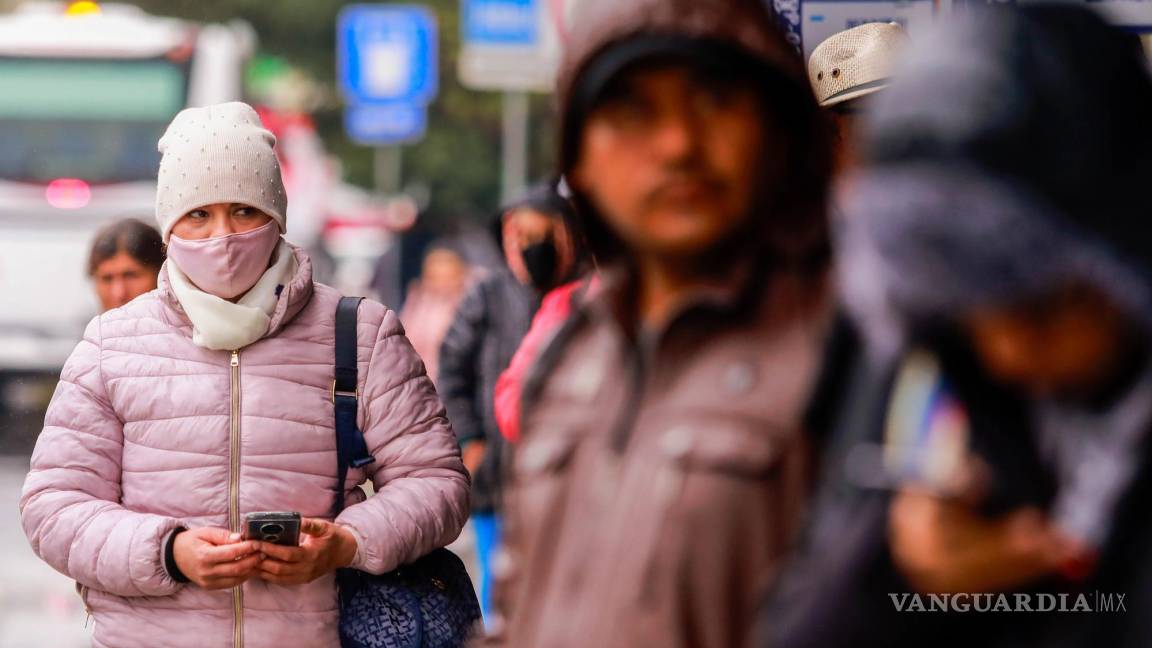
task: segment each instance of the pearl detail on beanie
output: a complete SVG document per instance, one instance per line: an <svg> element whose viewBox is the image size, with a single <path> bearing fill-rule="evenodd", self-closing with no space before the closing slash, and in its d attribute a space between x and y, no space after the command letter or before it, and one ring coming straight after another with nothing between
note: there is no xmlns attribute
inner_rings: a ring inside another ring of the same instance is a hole
<svg viewBox="0 0 1152 648"><path fill-rule="evenodd" d="M172 227L186 213L200 207L217 203L243 203L262 210L278 223L282 234L286 229L287 198L284 190L280 167L274 149L277 138L264 128L255 110L240 101L182 110L173 120L157 146L162 155L158 176L156 216L164 241L168 241ZM263 179L267 179L273 190L268 192ZM220 129L221 122L230 124L232 128Z"/></svg>

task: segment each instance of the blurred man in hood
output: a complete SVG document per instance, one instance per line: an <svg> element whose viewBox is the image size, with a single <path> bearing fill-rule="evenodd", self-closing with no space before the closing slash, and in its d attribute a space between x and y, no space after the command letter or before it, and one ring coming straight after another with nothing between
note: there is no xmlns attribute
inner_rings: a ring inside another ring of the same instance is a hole
<svg viewBox="0 0 1152 648"><path fill-rule="evenodd" d="M559 78L561 166L578 210L578 223L601 271L602 286L575 303L572 314L538 359L524 389L522 429L506 488L508 549L505 564L505 636L514 646L648 646L728 647L746 640L757 593L767 584L797 525L806 497L809 448L800 428L801 413L816 372L827 307L828 242L824 207L830 168L830 138L798 56L777 30L760 0L605 0L583 4Z"/></svg>

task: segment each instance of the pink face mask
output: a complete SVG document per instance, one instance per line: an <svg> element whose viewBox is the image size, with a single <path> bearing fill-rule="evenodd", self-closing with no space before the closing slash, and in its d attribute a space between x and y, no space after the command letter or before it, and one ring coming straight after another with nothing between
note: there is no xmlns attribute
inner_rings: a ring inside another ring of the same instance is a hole
<svg viewBox="0 0 1152 648"><path fill-rule="evenodd" d="M198 240L187 240L171 235L166 256L201 290L224 299L232 299L249 291L269 267L271 256L280 239L279 226L274 220L252 231Z"/></svg>

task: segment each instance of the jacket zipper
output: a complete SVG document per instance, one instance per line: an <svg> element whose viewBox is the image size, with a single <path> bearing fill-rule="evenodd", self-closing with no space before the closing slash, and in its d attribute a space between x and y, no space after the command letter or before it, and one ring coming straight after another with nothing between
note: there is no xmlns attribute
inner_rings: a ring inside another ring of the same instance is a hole
<svg viewBox="0 0 1152 648"><path fill-rule="evenodd" d="M241 532L239 504L240 436L240 374L239 351L234 349L231 354L231 371L230 448L229 502L229 524L233 532ZM234 648L243 648L243 597L242 586L237 586L233 588L234 620L234 635L233 640Z"/></svg>

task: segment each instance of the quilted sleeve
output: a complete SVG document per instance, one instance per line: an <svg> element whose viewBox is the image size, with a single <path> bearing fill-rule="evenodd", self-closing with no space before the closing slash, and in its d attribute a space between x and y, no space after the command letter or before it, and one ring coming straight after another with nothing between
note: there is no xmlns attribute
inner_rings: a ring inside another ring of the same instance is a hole
<svg viewBox="0 0 1152 648"><path fill-rule="evenodd" d="M60 572L89 587L122 596L163 596L172 594L181 586L170 578L163 567L163 541L180 524L176 519L130 511L120 505L123 427L109 401L100 368L101 347L99 317L88 325L85 335L68 360L46 414L45 426L37 442L20 501L21 523L35 553Z"/></svg>
<svg viewBox="0 0 1152 648"><path fill-rule="evenodd" d="M418 355L409 343L395 314L389 310L384 316L372 350L363 389L363 431L368 447L377 461L367 467L376 492L366 500L345 509L335 520L353 532L359 544L353 567L372 573L384 573L452 542L459 534L469 513L469 479L460 458L460 452L443 407Z"/></svg>

